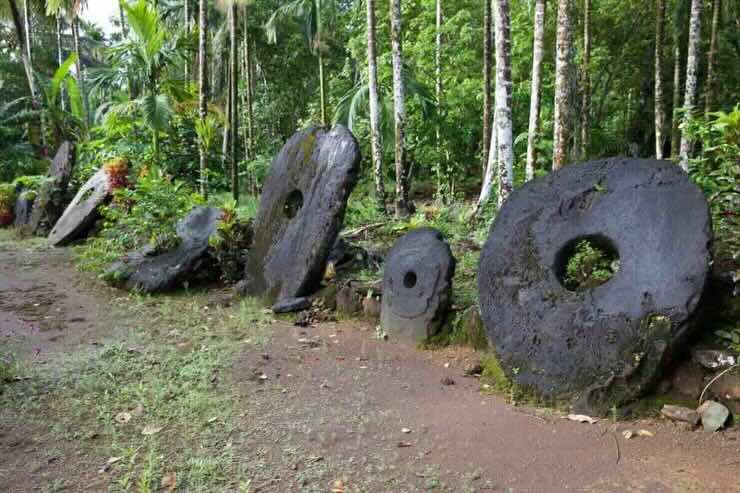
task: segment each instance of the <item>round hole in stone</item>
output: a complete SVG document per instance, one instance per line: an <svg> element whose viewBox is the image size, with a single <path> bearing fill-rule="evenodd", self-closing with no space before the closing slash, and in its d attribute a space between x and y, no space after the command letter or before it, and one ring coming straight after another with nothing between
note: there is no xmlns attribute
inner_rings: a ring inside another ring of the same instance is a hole
<svg viewBox="0 0 740 493"><path fill-rule="evenodd" d="M609 281L618 272L620 265L619 255L615 245L610 239L602 235L589 235L576 238L567 242L558 252L555 257L554 271L559 281L566 289L576 292L580 292L592 289Z"/></svg>
<svg viewBox="0 0 740 493"><path fill-rule="evenodd" d="M288 219L294 218L302 207L303 205L303 197L302 193L298 190L292 190L288 195L285 200L284 206L283 210L285 215Z"/></svg>
<svg viewBox="0 0 740 493"><path fill-rule="evenodd" d="M411 271L409 271L404 275L403 282L404 286L409 289L413 288L416 285L417 281L417 276L415 272Z"/></svg>

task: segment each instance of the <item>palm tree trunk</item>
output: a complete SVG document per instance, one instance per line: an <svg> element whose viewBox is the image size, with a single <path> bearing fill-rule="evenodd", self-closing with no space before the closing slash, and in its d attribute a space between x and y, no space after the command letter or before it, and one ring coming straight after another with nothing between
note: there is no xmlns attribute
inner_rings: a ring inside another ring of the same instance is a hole
<svg viewBox="0 0 740 493"><path fill-rule="evenodd" d="M680 106L681 84L681 52L677 36L674 49L674 65L673 88L672 120L671 131L671 158L674 162L678 159L680 143L680 131L679 127L680 119L679 110Z"/></svg>
<svg viewBox="0 0 740 493"><path fill-rule="evenodd" d="M545 22L546 0L536 0L535 8L534 29L533 54L533 61L531 83L531 93L527 149L526 176L526 181L534 179L536 159L536 140L538 136L539 129L540 109L540 95L542 82L541 78L544 47L544 28Z"/></svg>
<svg viewBox="0 0 740 493"><path fill-rule="evenodd" d="M405 125L406 121L405 98L405 90L403 76L402 37L401 8L401 0L391 0L391 28L392 50L394 109L395 131L395 160L396 182L396 193L395 212L397 217L407 217L411 212L408 187L409 183L408 172L405 161Z"/></svg>
<svg viewBox="0 0 740 493"><path fill-rule="evenodd" d="M251 51L249 34L248 29L248 11L245 7L243 14L243 68L245 81L244 94L245 117L246 125L245 134L246 138L245 147L246 157L248 160L253 158L253 91L251 60Z"/></svg>
<svg viewBox="0 0 740 493"><path fill-rule="evenodd" d="M207 5L207 0L199 0L199 46L198 69L199 97L199 116L201 124L205 125L207 114L208 91L207 80L207 34L208 28ZM205 198L207 194L207 156L205 147L201 142L200 149L200 158L199 162L200 172L200 192Z"/></svg>
<svg viewBox="0 0 740 493"><path fill-rule="evenodd" d="M442 24L443 20L442 7L442 0L436 0L436 5L435 26L436 30L435 35L435 91L437 118L435 126L435 143L437 158L437 199L444 200L444 188L443 181L447 181L447 174L443 166L441 142L442 95L443 91L442 72Z"/></svg>
<svg viewBox="0 0 740 493"><path fill-rule="evenodd" d="M63 53L62 38L62 22L61 15L57 13L56 18L56 27L55 31L57 48L57 59L58 67L62 66L64 59ZM65 86L63 83L60 89L60 104L62 111L66 111L66 91Z"/></svg>
<svg viewBox="0 0 740 493"><path fill-rule="evenodd" d="M323 31L321 11L321 0L316 0L317 38L318 42L316 47L318 54L319 73L320 93L321 117L322 125L328 125L327 110L327 103L326 84L322 39Z"/></svg>
<svg viewBox="0 0 740 493"><path fill-rule="evenodd" d="M713 14L711 28L710 48L708 53L707 72L707 80L705 90L705 116L707 116L712 109L714 92L716 83L715 76L715 62L718 51L718 29L721 4L721 0L713 0Z"/></svg>
<svg viewBox="0 0 740 493"><path fill-rule="evenodd" d="M482 168L484 175L484 182L489 158L491 133L491 75L492 55L491 57L492 19L491 0L484 0L483 59L483 128L482 148L483 152Z"/></svg>
<svg viewBox="0 0 740 493"><path fill-rule="evenodd" d="M73 12L72 17L71 26L74 44L74 49L77 57L76 62L76 74L77 82L81 96L84 121L89 125L89 119L87 93L85 88L84 71L81 54L79 28L78 12Z"/></svg>
<svg viewBox="0 0 740 493"><path fill-rule="evenodd" d="M496 0L494 15L496 54L496 116L495 127L497 134L498 160L499 193L498 200L499 208L513 191L513 132L511 103L512 97L510 12L509 0Z"/></svg>
<svg viewBox="0 0 740 493"><path fill-rule="evenodd" d="M374 0L367 0L367 21L368 83L370 118L371 149L373 164L373 172L375 187L375 194L378 207L384 214L386 213L382 158L382 150L380 137L378 84L377 77L376 21Z"/></svg>
<svg viewBox="0 0 740 493"><path fill-rule="evenodd" d="M561 169L566 164L568 157L568 147L570 136L569 124L570 120L569 87L571 87L572 67L571 47L572 43L572 0L558 0L556 44L556 69L554 111L553 170Z"/></svg>
<svg viewBox="0 0 740 493"><path fill-rule="evenodd" d="M232 194L235 201L238 203L239 197L239 184L237 150L237 135L239 122L238 113L238 54L237 31L237 6L236 2L232 2L229 13L230 45L230 80L229 91L230 95L229 99L230 103L230 130L231 134L230 147L230 163Z"/></svg>
<svg viewBox="0 0 740 493"><path fill-rule="evenodd" d="M692 0L691 9L686 76L684 106L687 116L694 110L696 101L697 80L697 76L699 60L698 54L701 37L701 26L702 0ZM681 139L679 164L684 170L688 171L692 143L684 133Z"/></svg>
<svg viewBox="0 0 740 493"><path fill-rule="evenodd" d="M30 67L33 67L31 17L28 0L24 0L24 13L25 35L25 44L26 52L29 62ZM42 155L47 155L46 130L46 124L44 112L40 111L39 115L40 129L40 142ZM40 100L34 102L34 109L42 110L42 105Z"/></svg>
<svg viewBox="0 0 740 493"><path fill-rule="evenodd" d="M583 44L582 90L582 102L580 126L581 134L579 155L582 160L587 160L590 143L590 107L591 89L590 68L591 46L591 4L590 0L584 0L584 21Z"/></svg>
<svg viewBox="0 0 740 493"><path fill-rule="evenodd" d="M663 159L663 151L664 139L663 132L665 124L665 115L663 91L663 72L662 68L663 38L665 11L665 5L662 0L656 0L656 20L655 43L655 100L654 104L655 108L655 145L656 159Z"/></svg>

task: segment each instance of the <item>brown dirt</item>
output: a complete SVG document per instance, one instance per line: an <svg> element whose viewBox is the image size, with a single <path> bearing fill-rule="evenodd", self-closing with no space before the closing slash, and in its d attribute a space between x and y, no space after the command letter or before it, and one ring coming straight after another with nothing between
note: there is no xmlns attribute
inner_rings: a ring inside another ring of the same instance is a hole
<svg viewBox="0 0 740 493"><path fill-rule="evenodd" d="M737 428L713 435L684 431L663 419L613 423L607 419L592 426L565 421L559 413L509 405L503 397L482 394L478 379L463 376L462 367L476 355L467 349L424 351L405 344L374 339L374 331L364 323L349 321L302 328L283 322L275 323L272 338L265 348L242 353L234 365L231 380L238 390L242 413L227 431L243 471L251 478L249 492L331 491L334 480L342 480L346 492L484 491L541 492L577 491L598 492L740 491L740 433ZM0 247L0 344L15 351L26 363L54 365L99 341L126 336L121 324L111 324L107 308L113 295L79 280L71 267L67 250L29 251ZM96 473L101 461L76 448L74 442L48 442L50 435L25 423L22 409L0 410L0 491L49 491L60 477L66 481L67 491L107 491L109 485ZM649 429L655 436L624 440L621 430Z"/></svg>

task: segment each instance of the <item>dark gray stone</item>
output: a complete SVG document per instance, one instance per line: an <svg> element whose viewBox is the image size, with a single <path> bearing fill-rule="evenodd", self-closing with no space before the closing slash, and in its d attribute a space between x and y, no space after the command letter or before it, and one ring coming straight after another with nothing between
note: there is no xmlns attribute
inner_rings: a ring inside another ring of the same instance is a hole
<svg viewBox="0 0 740 493"><path fill-rule="evenodd" d="M302 297L298 298L291 298L282 300L275 304L271 307L272 311L277 314L282 313L287 313L301 311L306 309L311 306L311 300L307 297Z"/></svg>
<svg viewBox="0 0 740 493"><path fill-rule="evenodd" d="M384 274L381 313L381 328L390 335L398 335L417 341L423 340L436 333L444 321L451 297L451 285L455 269L455 260L448 245L440 232L427 228L421 228L407 233L396 241L386 259Z"/></svg>
<svg viewBox="0 0 740 493"><path fill-rule="evenodd" d="M212 207L196 207L178 223L176 229L179 240L178 246L165 252L159 252L151 247L145 247L128 255L110 266L104 277L117 285L139 292L161 292L179 287L183 282L191 280L196 276L199 270L207 261L207 253L209 245L209 239L215 232L222 213L220 209Z"/></svg>
<svg viewBox="0 0 740 493"><path fill-rule="evenodd" d="M246 290L249 295L263 297L270 305L279 299L307 296L317 289L323 277L327 258L340 230L348 198L355 184L360 162L360 150L355 138L345 127L338 125L330 129L314 127L298 132L287 142L273 162L262 192L259 211L255 223L255 241L248 255L246 271Z"/></svg>
<svg viewBox="0 0 740 493"><path fill-rule="evenodd" d="M50 165L46 178L40 185L30 219L18 230L25 235L37 235L46 236L63 213L68 200L68 187L75 161L75 154L74 145L69 142L63 142Z"/></svg>
<svg viewBox="0 0 740 493"><path fill-rule="evenodd" d="M19 194L15 204L15 213L14 226L17 228L23 228L29 224L32 216L33 208L36 195L35 193L26 191Z"/></svg>
<svg viewBox="0 0 740 493"><path fill-rule="evenodd" d="M85 237L99 216L98 208L108 200L112 191L108 171L103 167L91 178L80 189L61 217L57 222L48 237L49 243L53 246L62 246Z"/></svg>
<svg viewBox="0 0 740 493"><path fill-rule="evenodd" d="M480 259L478 277L481 311L487 333L509 378L547 398L575 402L577 408L593 413L606 413L612 406L631 401L648 391L657 381L676 347L691 330L692 315L700 300L708 275L711 256L712 229L708 207L704 196L681 169L668 161L609 159L570 166L530 182L512 194L496 217ZM561 280L567 259L563 255L575 241L589 237L618 253L620 268L607 283L578 293L565 289Z"/></svg>
<svg viewBox="0 0 740 493"><path fill-rule="evenodd" d="M669 405L664 405L661 410L661 414L673 420L689 423L693 426L698 425L700 418L699 414L695 410L681 406Z"/></svg>

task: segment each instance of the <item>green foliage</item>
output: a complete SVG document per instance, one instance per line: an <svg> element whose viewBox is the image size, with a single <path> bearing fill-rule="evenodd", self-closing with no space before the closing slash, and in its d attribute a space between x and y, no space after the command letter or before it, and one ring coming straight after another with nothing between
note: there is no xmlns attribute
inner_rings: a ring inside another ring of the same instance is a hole
<svg viewBox="0 0 740 493"><path fill-rule="evenodd" d="M618 261L604 249L600 248L588 239L583 239L576 244L571 256L567 260L564 281L565 286L569 289L575 291L581 291L591 289L608 281L618 269Z"/></svg>
<svg viewBox="0 0 740 493"><path fill-rule="evenodd" d="M690 138L699 142L701 146L701 152L698 157L692 160L690 171L692 179L702 188L708 199L711 209L716 240L715 253L717 260L724 263L729 261L740 262L740 189L738 185L740 181L740 104L729 113L721 112L711 113L708 118L689 118L684 127L685 134Z"/></svg>
<svg viewBox="0 0 740 493"><path fill-rule="evenodd" d="M208 240L212 249L212 255L218 263L224 280L228 282L236 282L243 278L246 261L246 253L252 243L253 231L251 218L240 217L238 211L236 203L232 198L221 206L223 213L215 234Z"/></svg>
<svg viewBox="0 0 740 493"><path fill-rule="evenodd" d="M125 253L150 243L159 248L171 246L177 242L175 227L177 222L195 206L204 202L201 196L191 191L187 185L163 174L160 169L154 168L147 172L142 173L133 189L125 188L118 189L115 193L113 202L102 210L103 226L98 236L93 237L78 250L80 269L98 272L103 272L107 266Z"/></svg>

